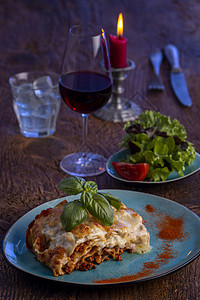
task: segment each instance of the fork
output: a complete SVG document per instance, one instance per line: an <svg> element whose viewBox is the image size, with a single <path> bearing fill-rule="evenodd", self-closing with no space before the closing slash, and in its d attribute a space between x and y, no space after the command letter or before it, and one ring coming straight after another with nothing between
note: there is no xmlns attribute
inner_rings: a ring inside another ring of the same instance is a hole
<svg viewBox="0 0 200 300"><path fill-rule="evenodd" d="M148 88L148 89L153 90L164 90L164 86L159 76L160 68L161 63L163 58L163 54L161 50L154 51L156 52L151 53L149 57L154 70L154 76L153 80L149 83Z"/></svg>

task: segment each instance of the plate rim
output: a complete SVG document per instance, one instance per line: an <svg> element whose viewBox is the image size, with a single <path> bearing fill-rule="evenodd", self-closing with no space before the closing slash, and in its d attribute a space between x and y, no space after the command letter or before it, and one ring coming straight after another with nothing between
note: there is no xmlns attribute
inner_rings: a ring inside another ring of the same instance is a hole
<svg viewBox="0 0 200 300"><path fill-rule="evenodd" d="M2 252L4 257L9 264L16 269L29 275L45 280L50 280L54 282L70 285L82 287L110 287L130 284L134 284L161 278L176 271L181 269L196 259L200 254L200 247L197 252L197 253L193 255L190 259L175 267L165 271L161 274L154 275L146 278L142 278L134 280L118 282L111 282L107 283L105 282L101 283L97 283L93 282L88 283L72 282L68 281L56 280L57 277L48 278L48 277L33 273L22 268L22 267L18 266L10 261L7 256L5 252L5 246L6 240L8 236L18 222L19 222L26 216L33 211L38 209L46 205L59 201L58 203L62 201L70 197L72 202L74 197L79 195L71 195L63 197L54 199L41 204L37 206L30 210L13 223L13 225L9 228L4 237L2 243ZM185 206L170 199L160 196L148 193L141 192L124 189L101 189L100 192L110 192L114 191L119 192L126 192L136 194L144 195L163 200L163 201L170 202L176 205L181 207L187 211L200 221L200 217L194 212ZM55 203L53 207L57 204Z"/></svg>
<svg viewBox="0 0 200 300"><path fill-rule="evenodd" d="M112 154L108 159L106 163L106 170L109 175L115 179L120 181L128 183L151 184L164 184L172 182L179 180L184 179L192 175L200 170L200 166L195 170L188 174L181 177L178 177L176 178L163 181L156 181L158 182L152 181L133 181L124 179L120 177L118 177L110 172L110 167L109 169L108 165L111 161L111 158L115 155L116 155L120 153L129 150L126 148L124 148ZM194 152L196 153L195 157L195 159L197 155L200 160L200 154L198 152Z"/></svg>

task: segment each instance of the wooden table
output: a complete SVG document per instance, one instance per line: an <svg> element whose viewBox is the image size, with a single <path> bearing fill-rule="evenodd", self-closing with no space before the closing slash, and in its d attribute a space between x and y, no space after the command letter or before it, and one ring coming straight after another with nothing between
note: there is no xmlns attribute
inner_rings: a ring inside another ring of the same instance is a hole
<svg viewBox="0 0 200 300"><path fill-rule="evenodd" d="M57 188L58 182L67 175L60 169L59 162L67 154L79 150L81 141L81 118L62 104L58 119L56 134L43 139L27 139L20 134L17 121L12 106L12 98L8 80L11 74L23 71L47 69L59 72L60 65L68 30L73 25L85 20L101 25L109 36L110 33L115 34L118 14L122 12L124 16L124 35L127 39L128 47L127 51L128 57L136 62L136 69L129 72L125 85L125 93L128 98L138 104L142 110L152 109L178 119L185 127L188 133L188 139L195 145L196 151L200 152L200 124L199 120L200 108L200 29L200 4L196 0L186 1L179 0L123 1L112 0L106 1L79 0L23 1L2 0L0 8L0 34L1 38L0 49L0 77L1 81L0 100L0 143L1 147L0 156L0 199L1 203L0 220L0 231L2 240L6 232L16 220L35 207L50 200L63 196ZM0 259L0 299L7 299L105 299L179 299L183 300L200 299L200 259L196 259L188 265L177 271L161 278L151 281L119 287L103 288L84 288L67 286L30 276L12 267L5 261L1 250ZM158 93L149 93L146 86L153 75L148 58L149 53L157 48L161 48L169 43L174 43L180 51L181 64L184 70L193 104L191 108L186 108L180 105L174 95L170 85L169 76L170 67L166 59L162 62L161 71L161 76L165 86L165 91ZM104 174L91 179L96 181L101 189L108 188L116 188L149 193L168 198L186 206L200 216L200 203L199 172L185 179L167 184L145 185L127 184L113 179L105 172ZM108 158L111 154L119 150L119 143L123 134L123 124L102 121L91 115L89 122L89 136L87 144L93 151L97 151Z"/></svg>

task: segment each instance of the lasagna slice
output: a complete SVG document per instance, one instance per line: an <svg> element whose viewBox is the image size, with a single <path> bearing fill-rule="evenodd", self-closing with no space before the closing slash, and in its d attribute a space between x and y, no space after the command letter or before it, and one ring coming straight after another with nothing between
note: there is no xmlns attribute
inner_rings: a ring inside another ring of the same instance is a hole
<svg viewBox="0 0 200 300"><path fill-rule="evenodd" d="M122 260L121 255L125 249L132 253L144 253L150 250L151 246L149 244L150 236L146 228L143 224L143 219L138 213L122 204L119 210L113 209L113 226L106 226L89 214L87 219L81 224L69 232L66 232L61 223L60 216L67 201L63 201L56 206L42 211L29 225L26 234L26 242L27 248L35 254L37 260L51 268L55 276L64 275L65 273L69 274L74 270L78 269L84 271L94 268L103 261L112 257L117 260Z"/></svg>

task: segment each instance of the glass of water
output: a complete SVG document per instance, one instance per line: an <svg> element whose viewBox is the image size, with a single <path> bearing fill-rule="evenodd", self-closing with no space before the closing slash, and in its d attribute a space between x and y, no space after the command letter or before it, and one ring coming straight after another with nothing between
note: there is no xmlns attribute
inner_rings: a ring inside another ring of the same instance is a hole
<svg viewBox="0 0 200 300"><path fill-rule="evenodd" d="M13 96L13 107L16 114L18 120L21 133L26 137L32 138L36 138L45 137L50 135L54 133L56 129L56 122L60 107L60 97L58 85L59 80L59 76L55 73L51 72L38 71L32 72L25 72L14 75L8 79L10 84Z"/></svg>

